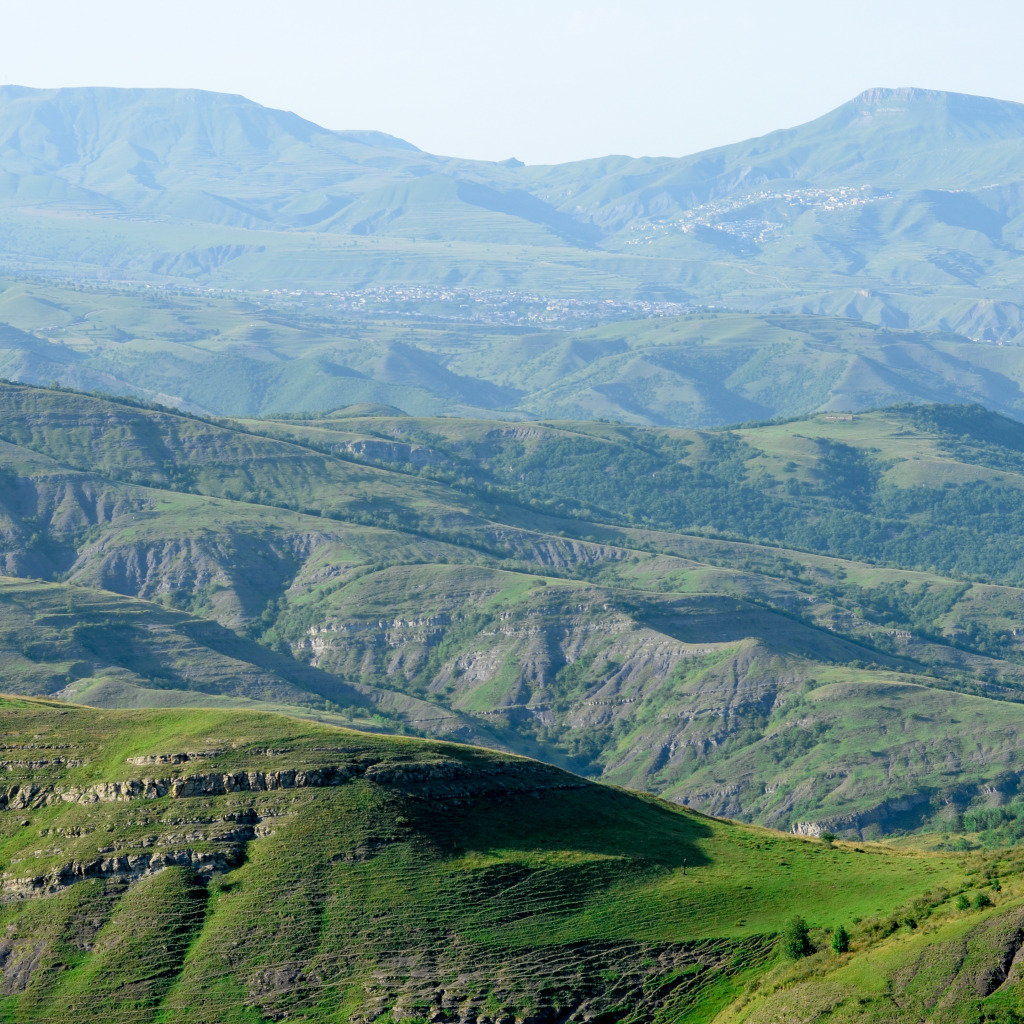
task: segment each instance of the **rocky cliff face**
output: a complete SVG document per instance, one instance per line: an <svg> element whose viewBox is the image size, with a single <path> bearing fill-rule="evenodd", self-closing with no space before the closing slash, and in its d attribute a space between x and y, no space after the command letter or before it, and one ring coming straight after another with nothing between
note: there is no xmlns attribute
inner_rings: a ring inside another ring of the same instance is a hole
<svg viewBox="0 0 1024 1024"><path fill-rule="evenodd" d="M28 782L0 789L0 810L39 809L59 802L85 804L124 802L135 800L184 799L193 797L339 786L360 778L377 785L393 787L408 796L436 800L446 800L556 788L571 788L578 785L562 772L534 763L509 763L470 768L454 759L410 763L365 760L346 764L304 769L254 770L222 773L214 772L166 778L145 778L114 782L100 782L84 788ZM161 755L172 759L186 759L189 755Z"/></svg>
<svg viewBox="0 0 1024 1024"><path fill-rule="evenodd" d="M22 877L5 870L0 878L0 898L18 899L55 893L76 882L91 879L133 881L172 867L187 868L205 879L243 863L249 841L271 834L272 828L262 824L266 818L280 817L280 810L256 810L252 798L264 795L282 795L289 791L340 787L359 780L407 799L426 802L439 811L477 800L500 801L557 790L579 789L584 783L564 773L533 762L492 762L473 766L452 758L405 762L364 757L357 760L314 767L243 770L138 778L79 786L30 779L0 789L0 814L32 811L63 804L89 806L136 802L197 801L209 807L211 798L242 796L249 801L222 818L206 817L191 821L200 827L191 838L214 848L179 847L165 850L79 859L60 864L44 874ZM131 763L178 765L223 756L224 750L147 755L130 758ZM57 757L33 763L52 770L80 763ZM183 837L174 831L150 838L161 845L179 843ZM226 832L214 827L223 820L241 823ZM22 762L23 769L34 762Z"/></svg>

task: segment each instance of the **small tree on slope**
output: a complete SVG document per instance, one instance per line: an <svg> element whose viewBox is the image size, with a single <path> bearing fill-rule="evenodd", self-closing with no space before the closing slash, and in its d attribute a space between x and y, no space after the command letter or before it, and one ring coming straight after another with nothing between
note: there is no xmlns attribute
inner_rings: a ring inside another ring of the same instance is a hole
<svg viewBox="0 0 1024 1024"><path fill-rule="evenodd" d="M809 929L805 920L800 916L795 916L786 923L782 933L782 948L785 955L794 960L809 955L813 950L809 937Z"/></svg>

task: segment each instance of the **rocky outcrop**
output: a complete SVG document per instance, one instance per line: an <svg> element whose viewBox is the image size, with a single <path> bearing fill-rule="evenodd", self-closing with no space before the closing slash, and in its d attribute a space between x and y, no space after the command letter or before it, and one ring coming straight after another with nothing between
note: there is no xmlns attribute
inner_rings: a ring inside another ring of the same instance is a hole
<svg viewBox="0 0 1024 1024"><path fill-rule="evenodd" d="M173 765L217 757L223 755L224 750L208 750L210 751L187 752L180 752L168 754L159 754L130 757L126 759L127 763L137 766L172 764Z"/></svg>
<svg viewBox="0 0 1024 1024"><path fill-rule="evenodd" d="M46 768L66 767L71 768L79 767L85 762L81 759L73 759L58 757L52 759L16 760L0 760L0 770L6 771L23 770L40 770Z"/></svg>
<svg viewBox="0 0 1024 1024"><path fill-rule="evenodd" d="M83 788L41 785L33 782L20 783L0 791L0 810L27 810L62 802L86 804L222 795L236 793L339 786L358 778L380 785L395 788L409 796L436 799L461 799L488 794L575 788L586 784L563 772L530 763L466 764L460 760L442 760L411 762L359 762L315 768L214 772L168 778L147 778L97 783Z"/></svg>
<svg viewBox="0 0 1024 1024"><path fill-rule="evenodd" d="M882 801L859 811L826 817L813 821L794 822L790 830L797 835L816 837L825 831L862 837L862 831L869 826L878 825L883 833L894 828L910 829L919 827L922 818L933 813L936 808L944 805L950 810L963 809L979 798L998 806L1017 793L1024 778L1024 771L1004 770L993 782L959 783L954 792L944 792L931 788L926 788ZM785 818L777 811L778 816L765 822L771 827L785 827Z"/></svg>
<svg viewBox="0 0 1024 1024"><path fill-rule="evenodd" d="M53 794L53 789L33 782L28 782L11 786L4 790L0 791L0 809L13 810L24 810L46 806Z"/></svg>
<svg viewBox="0 0 1024 1024"><path fill-rule="evenodd" d="M92 879L134 881L170 867L182 867L190 869L202 878L208 879L215 873L228 871L240 865L245 859L245 849L243 844L232 844L221 850L199 851L188 849L118 855L85 861L73 861L55 869L48 874L26 878L3 878L0 882L0 894L7 901L54 894L77 882Z"/></svg>
<svg viewBox="0 0 1024 1024"><path fill-rule="evenodd" d="M0 791L0 807L14 810L36 808L59 802L86 804L128 801L138 799L153 800L168 796L175 799L199 796L213 796L239 792L263 792L286 789L341 785L364 772L358 764L320 768L243 771L224 773L207 773L171 778L147 778L113 782L102 782L86 787L41 786L30 782Z"/></svg>
<svg viewBox="0 0 1024 1024"><path fill-rule="evenodd" d="M827 831L841 835L853 833L857 838L861 838L861 831L869 825L877 824L883 827L927 807L933 795L931 791L910 794L886 801L867 809L845 815L835 816L816 821L796 822L790 827L793 834L815 838Z"/></svg>
<svg viewBox="0 0 1024 1024"><path fill-rule="evenodd" d="M335 450L338 454L345 455L361 460L376 461L401 465L408 464L415 468L426 466L455 465L452 460L426 447L402 442L366 438L349 441L337 446Z"/></svg>
<svg viewBox="0 0 1024 1024"><path fill-rule="evenodd" d="M809 838L819 838L823 832L831 828L832 826L817 822L798 822L793 824L792 829L793 834Z"/></svg>

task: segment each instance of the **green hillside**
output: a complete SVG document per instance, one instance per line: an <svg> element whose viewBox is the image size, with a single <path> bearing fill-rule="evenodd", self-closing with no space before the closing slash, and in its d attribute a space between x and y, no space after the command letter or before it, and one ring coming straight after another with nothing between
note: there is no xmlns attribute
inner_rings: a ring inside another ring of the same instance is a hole
<svg viewBox="0 0 1024 1024"><path fill-rule="evenodd" d="M337 723L467 741L529 756L717 814L812 834L828 829L855 839L923 829L938 843L993 844L1024 836L1024 795L1015 766L1024 724L1024 638L1021 534L1023 427L975 407L911 407L717 431L654 430L607 424L508 422L361 414L359 408L322 418L219 422L58 390L0 386L0 600L0 667L7 690L110 707L266 707Z"/></svg>
<svg viewBox="0 0 1024 1024"><path fill-rule="evenodd" d="M859 971L877 974L858 1005L865 1012L891 1008L905 982L886 986L927 936L934 957L912 992L922 1005L954 1006L964 1024L1018 1008L1015 987L998 984L1006 977L1004 937L1022 912L1016 861L1002 856L932 855L806 840L713 819L651 799L596 785L548 766L468 747L371 736L277 716L231 711L104 711L8 697L0 702L5 759L0 816L1 1019L13 1021L199 1022L517 1019L710 1021L735 1010L742 1019L771 1019L773 1000L801 996L818 1005ZM799 914L818 952L792 966L777 936ZM852 936L851 951L837 958L828 951L830 934L842 924ZM956 899L983 895L990 909L959 910ZM970 941L970 957L955 959L955 940Z"/></svg>
<svg viewBox="0 0 1024 1024"><path fill-rule="evenodd" d="M690 157L607 157L547 168L434 156L385 133L334 131L238 97L191 90L33 89L0 86L0 1024L789 1024L1022 1024L1024 1004L1024 311L1022 303L1024 105L922 89L874 89L807 124Z"/></svg>

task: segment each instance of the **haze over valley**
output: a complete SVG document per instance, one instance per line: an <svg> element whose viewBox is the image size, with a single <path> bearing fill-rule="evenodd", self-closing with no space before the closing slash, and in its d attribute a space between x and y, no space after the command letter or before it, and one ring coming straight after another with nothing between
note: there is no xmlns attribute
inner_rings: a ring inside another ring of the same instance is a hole
<svg viewBox="0 0 1024 1024"><path fill-rule="evenodd" d="M872 89L803 125L683 158L609 156L553 166L440 157L381 131L335 131L235 95L179 89L0 87L0 734L0 1021L470 1023L1022 1021L1024 772L1024 105L931 89Z"/></svg>

